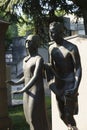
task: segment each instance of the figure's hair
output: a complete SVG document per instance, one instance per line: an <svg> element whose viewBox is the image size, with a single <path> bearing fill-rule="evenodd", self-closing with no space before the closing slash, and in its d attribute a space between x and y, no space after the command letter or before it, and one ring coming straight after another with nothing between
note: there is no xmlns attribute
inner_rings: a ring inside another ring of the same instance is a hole
<svg viewBox="0 0 87 130"><path fill-rule="evenodd" d="M60 31L64 29L64 27L63 23L57 22L55 22L55 21L51 23L50 22L49 27L53 26L55 28L59 31Z"/></svg>

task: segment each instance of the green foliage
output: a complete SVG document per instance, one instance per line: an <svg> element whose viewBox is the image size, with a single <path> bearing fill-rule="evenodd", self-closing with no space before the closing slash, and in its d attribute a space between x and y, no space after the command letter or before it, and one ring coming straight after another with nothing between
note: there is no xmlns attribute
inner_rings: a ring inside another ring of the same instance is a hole
<svg viewBox="0 0 87 130"><path fill-rule="evenodd" d="M18 36L18 32L16 24L12 23L14 24L10 24L6 33L5 40L5 49L7 50L12 41L12 38Z"/></svg>
<svg viewBox="0 0 87 130"><path fill-rule="evenodd" d="M22 13L22 17L23 19L19 19L20 22L17 23L18 32L18 36L25 36L31 33L34 33L34 25L33 20L28 17L28 16ZM23 21L23 20L24 18L26 22Z"/></svg>
<svg viewBox="0 0 87 130"><path fill-rule="evenodd" d="M76 0L73 0L74 3L81 8L86 9L87 9L87 0L78 0L80 1ZM84 5L84 3L85 3L85 4Z"/></svg>
<svg viewBox="0 0 87 130"><path fill-rule="evenodd" d="M63 16L65 13L64 9L63 11L55 10L55 15L58 16Z"/></svg>
<svg viewBox="0 0 87 130"><path fill-rule="evenodd" d="M23 106L21 104L20 106L16 106L9 108L9 115L12 120L13 130L29 130L29 126L26 122L23 110ZM51 101L50 96L46 96L46 106L48 118L51 124Z"/></svg>
<svg viewBox="0 0 87 130"><path fill-rule="evenodd" d="M10 25L9 25L8 29L6 34L7 34L8 39L10 39L17 36L18 34L18 32L16 24L12 24Z"/></svg>
<svg viewBox="0 0 87 130"><path fill-rule="evenodd" d="M38 32L37 28L41 25L45 24L48 25L48 23L56 19L57 21L58 19L58 15L59 17L60 13L59 16L57 12L57 18L55 12L56 10L62 12L64 12L63 14L61 13L63 15L65 13L71 13L75 12L75 11L77 7L72 1L73 0L4 0L0 2L0 12L4 12L4 16L2 16L11 22L11 21L18 22L20 18L21 19L22 19L25 21L23 22L27 22L23 18L21 14L21 12L23 12L33 19L36 30L36 32Z"/></svg>
<svg viewBox="0 0 87 130"><path fill-rule="evenodd" d="M48 42L49 37L48 36L48 27L50 22L55 21L60 21L60 16L62 16L63 17L65 13L73 13L77 15L79 17L83 16L82 7L83 7L82 0L78 2L75 1L77 0L4 0L0 2L0 17L1 17L8 21L12 22L17 23L18 30L18 34L21 36L25 35L27 33L24 31L29 31L33 29L34 32L40 35L41 38L44 43ZM29 17L29 21L26 21L26 18L23 17L23 11L27 16L28 19ZM30 27L29 24L32 19L33 23L33 27L31 23ZM76 4L79 5L77 8ZM85 1L87 0L83 0ZM62 20L61 22L63 22ZM35 31L34 29L35 27Z"/></svg>
<svg viewBox="0 0 87 130"><path fill-rule="evenodd" d="M31 33L34 33L34 24L31 18L30 20L27 16L28 15L26 15L22 13L21 14L23 18L21 18L20 17L19 22L15 23L14 22L10 22L10 24L6 33L5 47L6 49L6 51L12 41L13 36L14 37L21 36L25 36ZM0 13L1 18L3 15L4 17L4 13ZM25 23L24 21L25 19Z"/></svg>
<svg viewBox="0 0 87 130"><path fill-rule="evenodd" d="M28 124L27 124L24 116L23 109L22 105L20 106L9 108L9 116L11 117L12 121L13 129L16 130L26 130L24 129L29 130L29 128Z"/></svg>

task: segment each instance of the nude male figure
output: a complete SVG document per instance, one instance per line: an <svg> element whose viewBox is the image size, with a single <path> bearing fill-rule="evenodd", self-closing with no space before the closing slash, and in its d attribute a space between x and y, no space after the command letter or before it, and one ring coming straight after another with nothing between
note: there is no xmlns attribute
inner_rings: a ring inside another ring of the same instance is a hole
<svg viewBox="0 0 87 130"><path fill-rule="evenodd" d="M56 97L60 114L60 117L67 126L68 128L68 130L78 130L77 125L76 127L76 122L73 116L73 115L78 114L78 90L81 79L82 71L80 57L79 52L77 46L65 40L64 41L63 34L63 25L58 22L54 22L49 25L49 34L51 42L49 44L49 54L50 66L51 68L49 72L47 69L47 77L50 89L56 94Z"/></svg>

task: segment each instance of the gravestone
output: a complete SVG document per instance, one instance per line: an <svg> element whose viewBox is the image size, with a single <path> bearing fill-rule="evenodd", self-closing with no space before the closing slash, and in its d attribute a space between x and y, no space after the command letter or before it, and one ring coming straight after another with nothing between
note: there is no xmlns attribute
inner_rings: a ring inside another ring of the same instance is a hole
<svg viewBox="0 0 87 130"><path fill-rule="evenodd" d="M87 103L86 101L87 97L87 36L77 35L79 36L72 36L66 39L69 41L77 45L78 47L81 59L82 67L82 77L81 82L79 88L79 94L78 99L79 107L79 111L78 115L76 115L74 116L76 120L77 124L77 128L78 126L79 130L86 130L87 128ZM59 112L57 107L55 95L52 91L51 93L52 105L52 130L67 130L67 127L66 126L60 118L59 116Z"/></svg>
<svg viewBox="0 0 87 130"><path fill-rule="evenodd" d="M8 109L7 94L7 90L5 80L6 82L6 72L5 57L5 53L4 40L5 34L8 27L9 23L8 23L4 21L0 20L0 130L11 130L11 120L8 115Z"/></svg>

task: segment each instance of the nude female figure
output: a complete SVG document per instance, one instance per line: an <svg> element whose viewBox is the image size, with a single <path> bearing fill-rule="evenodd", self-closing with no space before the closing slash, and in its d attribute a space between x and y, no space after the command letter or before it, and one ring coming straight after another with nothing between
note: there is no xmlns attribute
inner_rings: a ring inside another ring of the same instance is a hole
<svg viewBox="0 0 87 130"><path fill-rule="evenodd" d="M38 53L38 47L40 40L38 35L29 35L26 40L25 44L27 53L28 55L24 58L23 63L23 67L24 75L20 80L16 82L12 81L8 81L6 82L12 85L17 85L23 83L25 83L25 86L20 90L13 93L23 93L23 106L25 117L27 122L30 126L30 130L49 130L49 128L47 118L45 104L45 96L44 91L43 74L43 67L44 63L43 59Z"/></svg>

